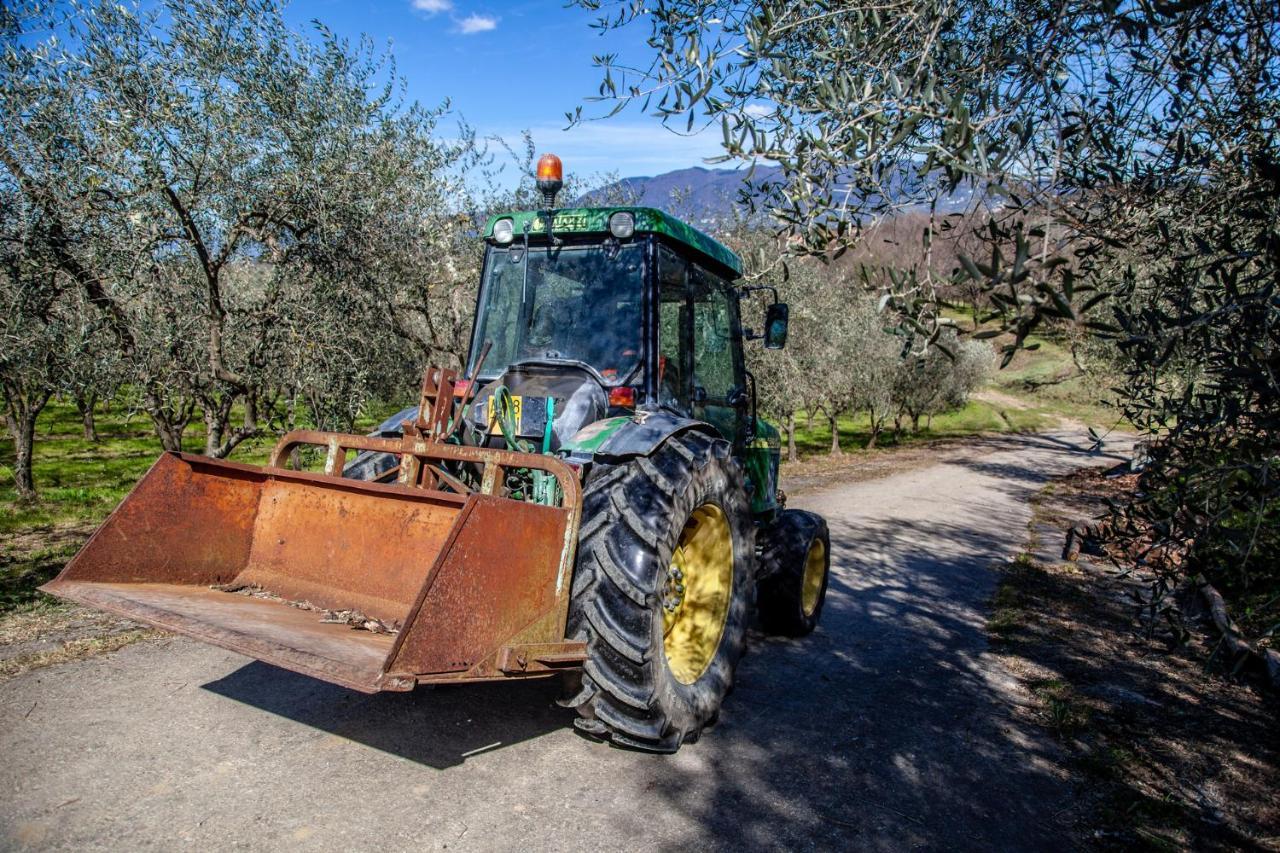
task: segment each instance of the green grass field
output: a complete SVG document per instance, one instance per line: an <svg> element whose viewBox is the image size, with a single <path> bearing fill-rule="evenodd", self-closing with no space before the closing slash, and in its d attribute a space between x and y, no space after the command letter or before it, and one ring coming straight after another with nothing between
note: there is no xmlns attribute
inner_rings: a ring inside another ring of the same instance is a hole
<svg viewBox="0 0 1280 853"><path fill-rule="evenodd" d="M1060 340L1032 335L1027 342L1039 345L1037 349L1018 353L1008 367L994 373L990 387L1019 398L1036 410L1045 414L1071 418L1087 422L1092 426L1113 425L1119 420L1119 413L1102 402L1110 393L1105 381L1081 375L1072 362L1069 348Z"/></svg>
<svg viewBox="0 0 1280 853"><path fill-rule="evenodd" d="M963 409L934 416L929 427L922 418L920 432L912 433L908 428L895 436L890 422L888 431L881 432L876 448L888 448L922 443L939 439L961 437L985 433L1024 432L1046 428L1053 423L1052 419L1036 411L1002 408L982 400L971 400ZM801 458L829 453L831 445L831 431L827 418L819 414L814 417L812 429L808 427L807 419L803 414L797 416L796 446ZM870 438L870 419L864 412L856 415L843 415L837 419L841 449L846 452L864 449Z"/></svg>
<svg viewBox="0 0 1280 853"><path fill-rule="evenodd" d="M1069 342L1058 334L1031 334L1024 343L1033 348L1019 351L1008 366L994 372L988 389L1016 398L1031 411L1044 417L1051 423L1058 418L1069 418L1103 431L1114 428L1130 428L1117 411L1104 402L1112 395L1105 378L1083 376L1073 362ZM967 332L975 331L971 313L966 309L946 309L941 314ZM1013 335L1003 335L990 341L997 348L1013 341ZM997 328L998 323L990 322L978 326L983 330Z"/></svg>
<svg viewBox="0 0 1280 853"><path fill-rule="evenodd" d="M13 442L6 432L0 440L0 534L70 523L100 521L117 504L161 453L161 446L145 414L128 412L114 405L105 413L100 409L96 418L100 442L85 441L80 418L73 406L52 401L38 419L33 473L40 499L35 504L18 504L10 467L14 460ZM277 437L268 434L245 442L232 452L230 460L255 464L264 464ZM204 449L204 426L197 419L184 437L184 450L198 453ZM366 431L398 408L391 404L356 422L357 431Z"/></svg>

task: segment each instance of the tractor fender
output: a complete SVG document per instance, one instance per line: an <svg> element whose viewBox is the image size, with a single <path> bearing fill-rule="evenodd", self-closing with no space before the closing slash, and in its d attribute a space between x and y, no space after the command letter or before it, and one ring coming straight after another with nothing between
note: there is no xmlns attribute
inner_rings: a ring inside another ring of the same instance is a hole
<svg viewBox="0 0 1280 853"><path fill-rule="evenodd" d="M719 437L719 433L710 424L663 411L648 411L642 410L632 415L607 418L592 423L581 429L562 447L571 457L588 458L596 456L621 457L647 456L673 435L688 431L698 431Z"/></svg>
<svg viewBox="0 0 1280 853"><path fill-rule="evenodd" d="M397 457L391 453L372 451L362 451L344 466L343 476L349 479L374 480L385 474L397 465ZM369 437L394 438L403 434L403 422L416 418L418 407L414 406L403 409L382 422L378 427L368 434Z"/></svg>

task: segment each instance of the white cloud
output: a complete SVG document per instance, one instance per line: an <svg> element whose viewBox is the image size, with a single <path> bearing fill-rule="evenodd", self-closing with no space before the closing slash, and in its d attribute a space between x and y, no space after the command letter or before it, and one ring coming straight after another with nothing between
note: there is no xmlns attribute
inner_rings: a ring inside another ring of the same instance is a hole
<svg viewBox="0 0 1280 853"><path fill-rule="evenodd" d="M773 110L772 106L760 103L754 103L749 105L745 109L745 113L754 118L762 118L772 114Z"/></svg>
<svg viewBox="0 0 1280 853"><path fill-rule="evenodd" d="M496 28L498 20L495 16L474 13L457 22L459 30L462 34L467 35L490 31Z"/></svg>
<svg viewBox="0 0 1280 853"><path fill-rule="evenodd" d="M431 15L453 10L453 4L452 0L412 0L412 7L417 10Z"/></svg>

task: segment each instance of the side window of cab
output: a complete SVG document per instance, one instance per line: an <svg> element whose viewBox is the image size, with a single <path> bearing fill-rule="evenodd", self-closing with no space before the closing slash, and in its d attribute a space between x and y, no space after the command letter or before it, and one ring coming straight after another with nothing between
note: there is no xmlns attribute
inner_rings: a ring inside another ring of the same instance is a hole
<svg viewBox="0 0 1280 853"><path fill-rule="evenodd" d="M691 378L692 360L690 343L689 264L668 247L660 244L658 250L658 380L658 404L692 417L691 390Z"/></svg>
<svg viewBox="0 0 1280 853"><path fill-rule="evenodd" d="M745 408L742 404L743 370L738 333L737 302L728 282L694 263L689 274L690 309L692 325L691 343L693 367L691 396L694 417L712 424L729 440L736 442L745 430Z"/></svg>

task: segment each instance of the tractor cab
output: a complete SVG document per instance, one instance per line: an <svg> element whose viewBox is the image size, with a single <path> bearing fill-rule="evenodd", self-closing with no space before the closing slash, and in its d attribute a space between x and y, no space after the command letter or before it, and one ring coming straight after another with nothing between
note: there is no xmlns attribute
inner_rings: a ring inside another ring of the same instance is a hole
<svg viewBox="0 0 1280 853"><path fill-rule="evenodd" d="M530 438L545 422L545 397L553 395L561 407L553 422L554 448L566 443L577 431L607 416L655 410L708 423L739 447L754 434L749 375L744 364L739 299L733 284L741 275L741 263L734 253L709 236L660 211L651 208L609 207L519 212L492 217L485 228L486 253L466 374L491 391L501 385L521 400L521 433ZM476 422L488 419L492 394L481 391L471 415Z"/></svg>

